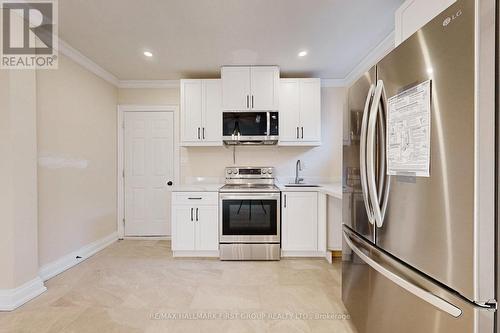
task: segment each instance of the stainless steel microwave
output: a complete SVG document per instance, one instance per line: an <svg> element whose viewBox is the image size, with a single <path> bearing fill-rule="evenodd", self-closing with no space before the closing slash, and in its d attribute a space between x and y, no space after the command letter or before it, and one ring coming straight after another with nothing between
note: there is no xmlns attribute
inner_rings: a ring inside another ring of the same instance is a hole
<svg viewBox="0 0 500 333"><path fill-rule="evenodd" d="M275 144L278 142L279 134L279 117L278 112L264 111L233 111L229 112L223 112L223 140L225 144Z"/></svg>

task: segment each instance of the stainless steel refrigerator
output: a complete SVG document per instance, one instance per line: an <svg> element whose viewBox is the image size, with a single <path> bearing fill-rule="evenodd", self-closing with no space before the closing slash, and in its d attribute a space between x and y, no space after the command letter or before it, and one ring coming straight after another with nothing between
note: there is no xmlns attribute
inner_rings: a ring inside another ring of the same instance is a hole
<svg viewBox="0 0 500 333"><path fill-rule="evenodd" d="M498 285L498 141L498 83L498 47L497 0L458 0L390 53L349 89L350 140L344 144L344 194L343 229L342 299L359 333L500 332L496 319L496 305ZM413 92L425 86L429 96L428 121L421 120L420 135L429 138L415 145L416 134L407 128L396 129L393 121L400 111L396 105L406 97L411 100ZM418 154L420 171L411 171L413 160ZM407 147L410 154L406 161L403 157Z"/></svg>

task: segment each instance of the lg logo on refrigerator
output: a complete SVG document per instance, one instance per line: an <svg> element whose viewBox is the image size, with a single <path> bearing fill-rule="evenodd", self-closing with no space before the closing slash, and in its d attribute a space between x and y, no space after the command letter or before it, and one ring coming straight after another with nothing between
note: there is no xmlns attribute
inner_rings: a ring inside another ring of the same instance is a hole
<svg viewBox="0 0 500 333"><path fill-rule="evenodd" d="M442 23L443 27L447 27L449 24L453 22L453 20L454 20L462 15L462 10L458 10L456 13L446 18Z"/></svg>

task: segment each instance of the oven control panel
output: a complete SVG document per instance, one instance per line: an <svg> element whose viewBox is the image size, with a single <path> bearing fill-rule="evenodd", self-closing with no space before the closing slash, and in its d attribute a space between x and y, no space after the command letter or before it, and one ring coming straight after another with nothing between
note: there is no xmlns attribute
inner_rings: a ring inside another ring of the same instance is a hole
<svg viewBox="0 0 500 333"><path fill-rule="evenodd" d="M274 167L227 167L225 170L225 174L226 178L233 179L250 179L255 178L259 179L266 178L274 178Z"/></svg>

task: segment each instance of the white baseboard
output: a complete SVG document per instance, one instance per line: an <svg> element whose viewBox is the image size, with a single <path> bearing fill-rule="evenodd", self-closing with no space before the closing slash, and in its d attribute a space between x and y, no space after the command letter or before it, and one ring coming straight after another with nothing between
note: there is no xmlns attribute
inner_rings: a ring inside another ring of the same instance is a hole
<svg viewBox="0 0 500 333"><path fill-rule="evenodd" d="M301 251L291 250L293 251L286 250L282 250L281 252L281 256L284 257L292 257L290 258L297 257L301 257L308 258L306 257L313 258L326 258L326 252L324 251Z"/></svg>
<svg viewBox="0 0 500 333"><path fill-rule="evenodd" d="M218 258L219 256L219 251L186 251L182 250L180 251L173 251L173 257L197 258L212 257Z"/></svg>
<svg viewBox="0 0 500 333"><path fill-rule="evenodd" d="M171 240L171 236L169 235L167 236L125 236L122 238L120 239L129 240Z"/></svg>
<svg viewBox="0 0 500 333"><path fill-rule="evenodd" d="M117 232L113 232L113 233L103 238L86 245L79 249L75 251L41 267L39 271L39 275L44 282L51 278L80 263L103 249L118 240L118 236Z"/></svg>
<svg viewBox="0 0 500 333"><path fill-rule="evenodd" d="M332 264L333 262L333 256L332 252L328 251L326 251L325 254L325 259L326 259L328 263Z"/></svg>
<svg viewBox="0 0 500 333"><path fill-rule="evenodd" d="M38 296L47 290L41 278L37 276L36 278L16 288L10 289L0 289L0 311L11 311L15 309L34 298Z"/></svg>

